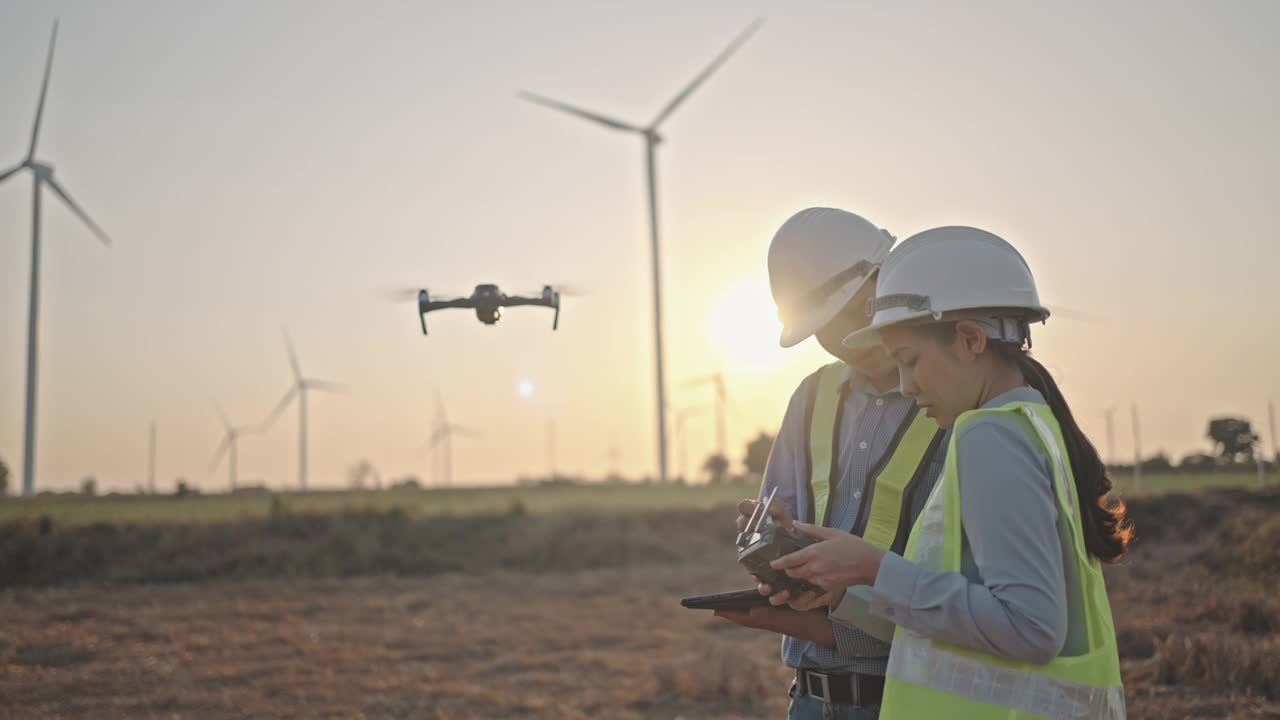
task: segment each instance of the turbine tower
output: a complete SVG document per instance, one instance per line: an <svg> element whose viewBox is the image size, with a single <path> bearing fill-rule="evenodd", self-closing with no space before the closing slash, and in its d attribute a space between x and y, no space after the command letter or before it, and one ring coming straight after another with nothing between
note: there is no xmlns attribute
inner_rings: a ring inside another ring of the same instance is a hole
<svg viewBox="0 0 1280 720"><path fill-rule="evenodd" d="M1141 440L1140 423L1138 411L1135 402L1131 406L1131 416L1134 451L1134 484L1135 490L1141 490L1142 484L1142 463Z"/></svg>
<svg viewBox="0 0 1280 720"><path fill-rule="evenodd" d="M654 312L654 341L656 376L656 410L658 445L658 464L659 482L668 482L665 369L664 364L659 235L657 211L656 166L655 148L663 140L658 131L662 123L759 28L763 20L759 18L750 25L716 58L661 110L652 122L642 127L579 108L553 99L527 92L521 92L520 96L528 101L579 117L611 129L638 134L644 139L646 161Z"/></svg>
<svg viewBox="0 0 1280 720"><path fill-rule="evenodd" d="M261 432L264 428L259 425L235 427L231 424L222 408L215 404L215 408L225 428L225 434L211 461L210 470L216 470L224 454L228 456L229 480L229 492L234 492L238 486L237 468L238 464L238 438L245 434Z"/></svg>
<svg viewBox="0 0 1280 720"><path fill-rule="evenodd" d="M333 392L341 392L346 388L337 383L303 377L293 344L287 330L282 330L294 379L294 382L262 425L263 429L269 428L294 399L298 399L299 409L299 457L298 466L300 491L305 492L307 488L307 391L314 390Z"/></svg>
<svg viewBox="0 0 1280 720"><path fill-rule="evenodd" d="M31 170L33 176L32 241L29 295L25 420L23 455L22 494L27 497L34 493L35 441L37 406L38 366L39 281L40 277L42 187L49 187L102 243L109 246L112 242L105 233L72 198L67 190L55 179L53 166L36 160L36 152L56 41L58 23L55 19L27 157L17 166L0 172L0 184L23 169Z"/></svg>

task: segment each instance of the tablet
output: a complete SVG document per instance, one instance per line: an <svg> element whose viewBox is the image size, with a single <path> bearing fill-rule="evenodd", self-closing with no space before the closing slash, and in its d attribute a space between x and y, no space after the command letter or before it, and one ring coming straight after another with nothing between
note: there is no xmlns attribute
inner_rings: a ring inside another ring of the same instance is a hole
<svg viewBox="0 0 1280 720"><path fill-rule="evenodd" d="M769 606L769 597L762 595L755 587L750 589L682 598L681 606L692 609L711 609L744 610L757 606Z"/></svg>

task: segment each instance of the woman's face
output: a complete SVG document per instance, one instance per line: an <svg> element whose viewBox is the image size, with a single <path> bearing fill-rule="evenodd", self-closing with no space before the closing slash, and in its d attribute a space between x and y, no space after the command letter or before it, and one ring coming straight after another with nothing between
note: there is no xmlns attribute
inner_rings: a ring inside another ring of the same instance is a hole
<svg viewBox="0 0 1280 720"><path fill-rule="evenodd" d="M918 327L890 327L880 332L886 349L898 366L902 394L914 399L921 408L943 428L951 428L960 414L978 407L987 375L982 360L986 337L976 325L960 322L951 340L943 340Z"/></svg>

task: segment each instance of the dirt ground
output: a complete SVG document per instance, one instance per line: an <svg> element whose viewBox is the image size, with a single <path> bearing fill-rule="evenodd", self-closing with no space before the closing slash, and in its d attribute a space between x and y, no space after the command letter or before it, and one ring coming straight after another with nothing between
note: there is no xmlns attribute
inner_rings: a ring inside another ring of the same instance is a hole
<svg viewBox="0 0 1280 720"><path fill-rule="evenodd" d="M217 579L195 582L0 590L0 719L105 718L783 718L789 674L778 660L778 640L678 606L680 595L742 587L743 579L730 562L708 572L704 563L652 563L635 566L533 574L502 570L408 578ZM1131 718L1280 718L1280 605L1272 572L1280 563L1280 493L1265 497L1239 494L1176 499L1134 508L1144 535L1125 564L1108 570L1110 584Z"/></svg>
<svg viewBox="0 0 1280 720"><path fill-rule="evenodd" d="M641 572L603 571L560 576L498 574L482 577L444 576L422 579L371 578L290 582L239 581L101 590L22 591L6 595L0 605L5 635L0 651L0 718L573 718L776 717L783 711L787 676L777 659L777 641L677 605L680 594L708 584L689 569L651 568ZM706 588L732 587L736 574Z"/></svg>

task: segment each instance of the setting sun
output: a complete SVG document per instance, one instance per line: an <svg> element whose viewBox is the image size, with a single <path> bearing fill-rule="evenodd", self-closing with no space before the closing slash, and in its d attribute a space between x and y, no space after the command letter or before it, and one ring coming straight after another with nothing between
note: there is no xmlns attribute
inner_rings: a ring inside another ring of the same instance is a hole
<svg viewBox="0 0 1280 720"><path fill-rule="evenodd" d="M789 360L786 352L778 345L781 326L768 288L762 280L753 279L740 282L727 289L713 308L710 319L710 333L717 351L723 359L723 365L731 370L757 371L778 369Z"/></svg>

